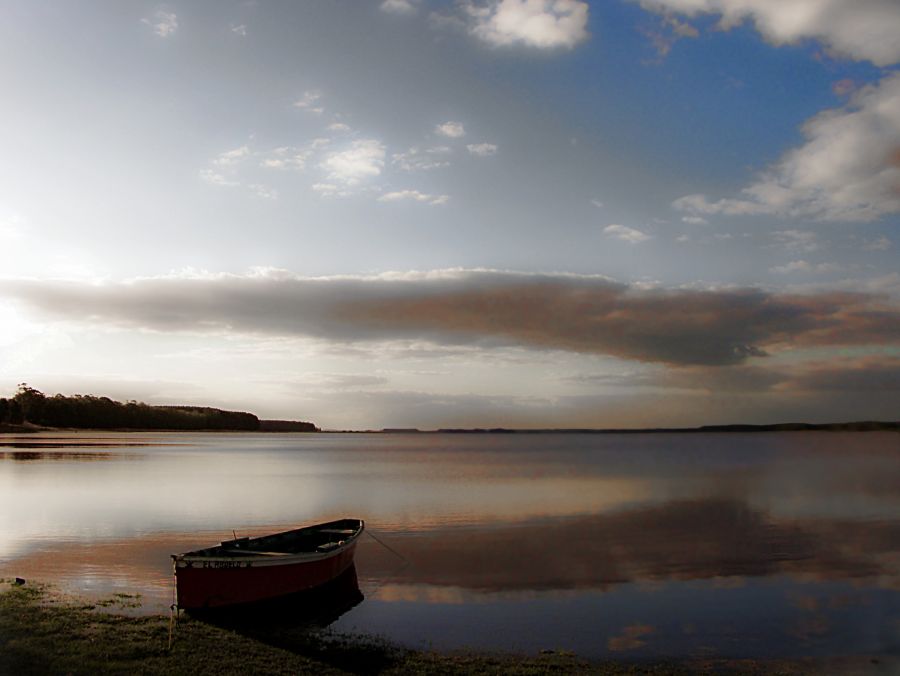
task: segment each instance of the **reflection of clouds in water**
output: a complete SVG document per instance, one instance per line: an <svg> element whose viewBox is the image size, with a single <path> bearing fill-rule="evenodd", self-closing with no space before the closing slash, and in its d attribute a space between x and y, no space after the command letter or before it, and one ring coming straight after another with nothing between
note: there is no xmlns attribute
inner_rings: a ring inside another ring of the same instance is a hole
<svg viewBox="0 0 900 676"><path fill-rule="evenodd" d="M378 533L412 563L399 571L396 556L366 539L359 544L357 557L362 575L369 580L392 580L377 591L383 601L411 600L433 603L470 603L484 593L519 598L524 594L582 590L605 590L633 582L650 594L672 580L706 580L715 589L727 590L745 587L748 578L787 575L798 581L811 583L847 579L886 589L900 590L897 560L900 553L900 525L886 522L863 525L853 522L779 522L740 503L710 500L673 503L587 517L569 517L490 526L442 527L410 533ZM124 580L136 587L169 588L171 570L170 553L214 543L229 533L214 531L188 534L163 533L124 540L109 539L80 544L64 543L1 566L5 575L21 571L47 578ZM814 602L799 596L790 599L794 606L818 602L835 608L858 601L840 596ZM278 528L273 526L242 533L252 535Z"/></svg>
<svg viewBox="0 0 900 676"><path fill-rule="evenodd" d="M656 630L654 626L642 624L637 624L624 627L621 635L608 638L607 645L608 649L615 652L633 650L642 647L647 643L646 638Z"/></svg>
<svg viewBox="0 0 900 676"><path fill-rule="evenodd" d="M603 514L459 527L442 526L410 532L376 532L411 562L404 568L398 558L370 539L361 540L356 558L367 600L338 630L363 631L456 647L482 645L487 649L510 648L571 647L579 652L637 657L690 652L707 645L727 652L737 636L749 653L792 654L790 650L842 650L846 645L879 650L893 639L861 636L855 627L867 626L895 615L897 596L878 585L897 582L898 525L864 524L855 521L781 520L738 501L699 500L668 503ZM162 533L141 537L65 545L0 565L0 576L24 575L30 579L56 579L88 596L101 598L115 591L142 592L142 613L164 612L171 600L171 553L214 543L231 534L217 532ZM240 534L254 535L279 529L263 527ZM557 618L553 627L547 627L547 617ZM514 624L515 634L503 634Z"/></svg>
<svg viewBox="0 0 900 676"><path fill-rule="evenodd" d="M455 587L437 587L426 585L415 585L387 584L377 589L377 598L382 601L393 602L406 602L452 604L469 604L479 602L483 597L468 590Z"/></svg>
<svg viewBox="0 0 900 676"><path fill-rule="evenodd" d="M5 561L0 558L0 577L16 575L31 580L50 581L61 584L81 596L96 599L117 591L140 592L143 597L142 611L135 608L135 612L156 613L165 611L172 602L173 584L173 572L170 554L207 545L224 537L224 533L200 533L184 534L162 533L125 539L96 539L86 543L61 540L55 540L51 546L16 559Z"/></svg>
<svg viewBox="0 0 900 676"><path fill-rule="evenodd" d="M394 578L399 583L459 587L492 593L515 590L606 589L621 583L639 582L643 586L674 580L709 580L716 588L731 589L743 586L747 577L763 577L786 574L810 581L842 579L861 580L890 589L899 588L900 523L883 521L864 523L846 520L781 520L738 501L711 499L673 502L612 513L541 520L482 528L446 528L394 536L390 541L413 563ZM359 548L367 574L385 573L395 564L384 554L373 549Z"/></svg>

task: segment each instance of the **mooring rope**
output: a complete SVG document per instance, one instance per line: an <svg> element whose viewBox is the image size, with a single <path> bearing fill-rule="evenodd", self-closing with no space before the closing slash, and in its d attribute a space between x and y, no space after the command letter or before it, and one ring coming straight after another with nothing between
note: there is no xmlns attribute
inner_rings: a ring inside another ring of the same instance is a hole
<svg viewBox="0 0 900 676"><path fill-rule="evenodd" d="M368 527L364 530L379 544L401 560L400 566L378 582L375 585L368 593L373 596L377 594L381 589L394 578L398 576L401 572L412 564L407 558L374 535Z"/></svg>
<svg viewBox="0 0 900 676"><path fill-rule="evenodd" d="M382 540L375 536L373 532L367 527L365 530L373 539L408 565L410 563L408 559L400 553L382 541Z"/></svg>

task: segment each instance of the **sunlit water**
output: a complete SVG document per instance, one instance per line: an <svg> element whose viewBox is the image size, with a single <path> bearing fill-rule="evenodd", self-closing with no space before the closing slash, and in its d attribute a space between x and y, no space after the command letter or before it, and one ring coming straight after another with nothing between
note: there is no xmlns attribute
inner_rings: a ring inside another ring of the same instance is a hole
<svg viewBox="0 0 900 676"><path fill-rule="evenodd" d="M141 593L144 612L163 612L172 601L171 554L209 545L231 536L260 534L343 516L364 518L370 530L404 558L365 537L357 551L357 572L364 599L331 625L339 631L375 633L413 647L513 650L567 649L588 657L642 658L667 656L777 657L900 654L900 435L893 433L845 433L562 435L112 434L0 435L0 576L45 580L82 596Z"/></svg>

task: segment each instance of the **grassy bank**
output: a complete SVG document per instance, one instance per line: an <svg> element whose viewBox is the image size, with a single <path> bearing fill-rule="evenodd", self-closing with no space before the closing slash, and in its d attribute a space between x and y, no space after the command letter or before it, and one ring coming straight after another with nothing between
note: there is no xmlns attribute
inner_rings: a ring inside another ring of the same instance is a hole
<svg viewBox="0 0 900 676"><path fill-rule="evenodd" d="M169 646L169 618L165 616L134 617L115 612L138 603L134 597L118 595L94 604L62 599L47 587L30 585L16 586L7 581L0 586L0 674L228 674L262 673L267 674L555 674L793 674L818 673L821 666L802 662L707 661L652 663L589 662L568 654L555 652L529 656L501 656L466 653L447 654L407 650L374 638L339 635L306 627L286 628L279 631L221 626L182 616L177 623L171 650Z"/></svg>

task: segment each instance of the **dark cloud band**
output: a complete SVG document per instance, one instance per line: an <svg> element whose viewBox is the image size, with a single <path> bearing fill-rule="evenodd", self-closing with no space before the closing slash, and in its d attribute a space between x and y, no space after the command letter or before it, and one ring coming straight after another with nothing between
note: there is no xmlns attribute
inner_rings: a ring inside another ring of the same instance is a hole
<svg viewBox="0 0 900 676"><path fill-rule="evenodd" d="M230 331L249 334L316 337L341 341L424 339L443 344L514 345L613 356L633 360L681 365L732 366L784 346L900 345L900 308L872 295L843 293L804 295L775 294L758 289L699 290L687 289L640 289L597 276L548 275L487 271L445 271L373 277L302 278L278 270L241 276L165 277L101 284L29 280L0 280L0 294L57 319L166 331Z"/></svg>

